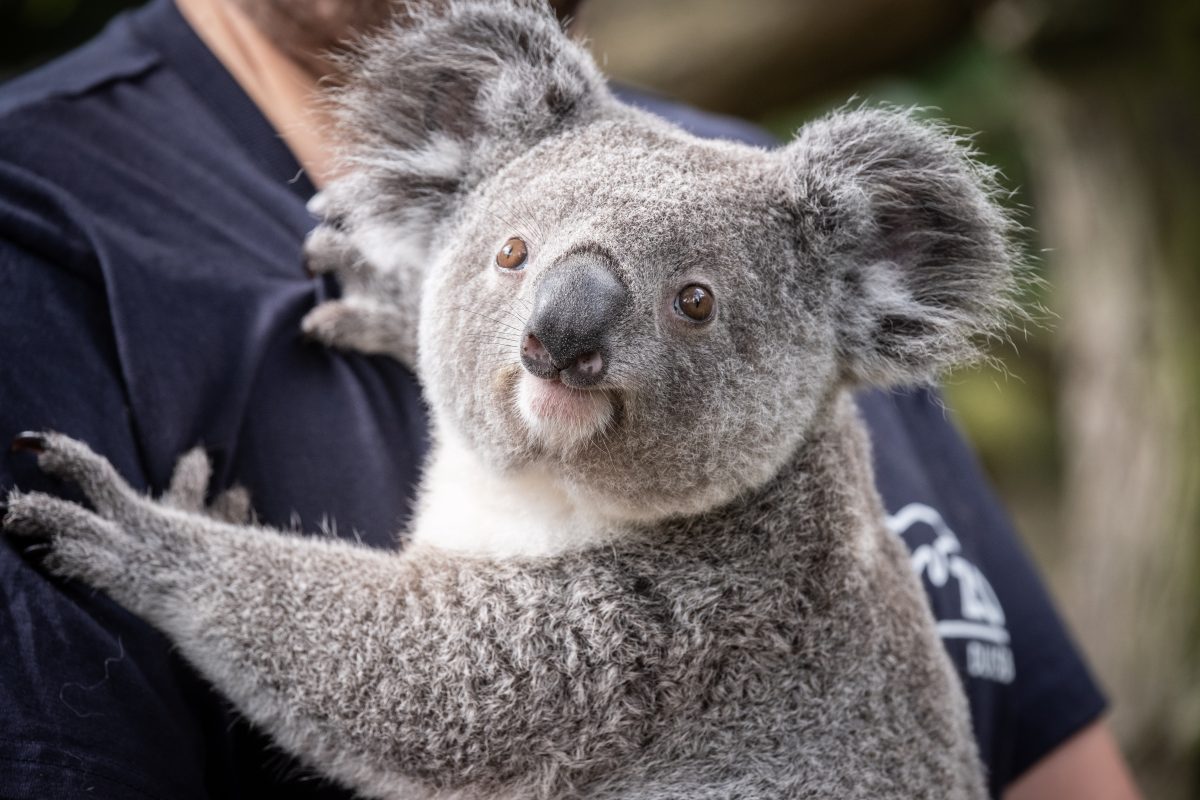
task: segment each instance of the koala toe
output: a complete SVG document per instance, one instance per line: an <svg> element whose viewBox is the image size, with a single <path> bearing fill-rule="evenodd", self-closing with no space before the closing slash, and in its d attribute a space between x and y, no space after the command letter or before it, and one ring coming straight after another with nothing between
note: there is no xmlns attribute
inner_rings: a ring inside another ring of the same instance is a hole
<svg viewBox="0 0 1200 800"><path fill-rule="evenodd" d="M123 510L139 502L139 497L120 476L108 460L94 452L85 444L62 434L51 432L28 432L20 435L13 441L13 449L37 454L38 467L49 474L77 484L99 513L107 517L121 517Z"/></svg>
<svg viewBox="0 0 1200 800"><path fill-rule="evenodd" d="M408 364L407 341L413 332L405 330L405 318L395 310L379 303L361 298L351 297L342 300L334 300L320 304L306 315L301 324L302 332L312 339L338 349L364 353L392 355Z"/></svg>
<svg viewBox="0 0 1200 800"><path fill-rule="evenodd" d="M168 489L161 498L164 503L173 507L192 512L200 512L204 510L207 491L211 476L211 464L207 455L201 447L194 447L177 461Z"/></svg>
<svg viewBox="0 0 1200 800"><path fill-rule="evenodd" d="M236 485L219 494L207 511L208 515L220 521L235 524L253 524L256 520L256 516L253 510L249 491L240 485Z"/></svg>
<svg viewBox="0 0 1200 800"><path fill-rule="evenodd" d="M332 273L338 276L344 287L368 283L372 269L346 231L331 224L322 224L313 229L305 239L304 248L305 267L310 276Z"/></svg>
<svg viewBox="0 0 1200 800"><path fill-rule="evenodd" d="M95 543L125 537L117 525L84 508L77 503L40 492L25 493L13 490L9 495L5 504L6 508L2 523L4 533L17 538L44 540L53 544L55 549L68 540L79 540Z"/></svg>
<svg viewBox="0 0 1200 800"><path fill-rule="evenodd" d="M41 493L13 493L8 497L7 511L3 519L3 532L16 538L44 542L50 547L43 564L51 573L64 577L81 579L106 590L118 584L125 570L123 566L131 539L120 527L73 502Z"/></svg>

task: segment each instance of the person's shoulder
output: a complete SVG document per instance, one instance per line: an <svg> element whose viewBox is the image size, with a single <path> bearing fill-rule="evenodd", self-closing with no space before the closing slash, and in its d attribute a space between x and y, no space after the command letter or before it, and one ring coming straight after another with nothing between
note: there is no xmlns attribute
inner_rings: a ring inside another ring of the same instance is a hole
<svg viewBox="0 0 1200 800"><path fill-rule="evenodd" d="M104 159L96 157L96 148L115 135L112 128L123 124L113 109L120 105L119 87L137 81L159 65L160 56L137 39L127 14L114 19L91 41L45 64L0 85L0 237L24 245L26 239L78 238L78 211L70 187L75 183L93 182L97 172L108 168ZM47 227L53 228L48 238L34 235Z"/></svg>
<svg viewBox="0 0 1200 800"><path fill-rule="evenodd" d="M141 44L133 34L128 16L121 16L112 21L100 34L84 45L61 56L50 62L0 85L0 118L6 126L15 118L35 112L56 101L78 99L103 90L119 82L135 79L158 65L161 59L155 51Z"/></svg>
<svg viewBox="0 0 1200 800"><path fill-rule="evenodd" d="M729 140L764 147L773 147L779 143L777 138L762 128L745 120L701 110L643 89L614 84L611 89L618 99L625 103L647 111L667 120L694 135L703 138Z"/></svg>

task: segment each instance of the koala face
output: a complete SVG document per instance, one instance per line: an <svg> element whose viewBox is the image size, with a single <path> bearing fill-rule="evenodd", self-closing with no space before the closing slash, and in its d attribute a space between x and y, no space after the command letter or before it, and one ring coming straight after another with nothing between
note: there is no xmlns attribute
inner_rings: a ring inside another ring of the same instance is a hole
<svg viewBox="0 0 1200 800"><path fill-rule="evenodd" d="M421 343L422 372L435 409L498 467L540 464L614 511L639 518L703 510L767 479L793 451L838 371L829 310L830 272L795 245L795 221L783 212L774 154L730 144L700 141L635 113L548 140L513 161L474 194L429 275Z"/></svg>
<svg viewBox="0 0 1200 800"><path fill-rule="evenodd" d="M790 145L774 151L696 139L612 98L589 55L568 39L543 4L458 1L418 12L363 49L355 80L340 98L357 201L341 209L349 227L374 242L400 241L423 280L419 367L439 430L463 438L498 471L536 467L616 516L639 519L700 512L767 480L798 447L836 393L851 385L922 380L974 353L975 338L1000 328L1013 280L1010 221L994 202L992 176L948 130L895 109L838 112L804 127Z"/></svg>

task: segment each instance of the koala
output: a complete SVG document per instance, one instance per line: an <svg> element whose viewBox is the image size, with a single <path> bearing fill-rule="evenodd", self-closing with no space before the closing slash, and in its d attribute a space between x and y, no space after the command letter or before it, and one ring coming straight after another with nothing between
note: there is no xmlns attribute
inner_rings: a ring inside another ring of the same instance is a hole
<svg viewBox="0 0 1200 800"><path fill-rule="evenodd" d="M247 522L248 498L235 492L205 507L209 465L200 450L185 455L164 498L141 496L85 444L51 432L23 434L14 446L35 452L42 469L78 484L92 507L33 492L9 495L5 532L48 542L47 569L98 587L166 633L189 661L281 746L326 776L373 798L456 799L982 798L987 795L964 696L901 542L888 533L851 389L933 379L943 368L977 357L981 338L1000 333L1013 306L1013 223L997 203L994 176L949 129L898 109L844 109L809 124L777 151L697 138L614 99L592 59L539 3L454 0L406 15L364 45L336 96L345 170L313 203L324 220L307 243L311 269L339 277L343 296L317 306L303 321L309 335L336 347L397 357L417 370L431 407L434 443L404 548L386 553L336 539L300 537Z"/></svg>

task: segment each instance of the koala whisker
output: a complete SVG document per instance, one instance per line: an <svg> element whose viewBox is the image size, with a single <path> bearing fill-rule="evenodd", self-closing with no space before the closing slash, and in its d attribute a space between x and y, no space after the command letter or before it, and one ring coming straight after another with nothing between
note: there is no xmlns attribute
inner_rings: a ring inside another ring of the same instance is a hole
<svg viewBox="0 0 1200 800"><path fill-rule="evenodd" d="M484 333L478 334L467 334L463 336L464 341L470 342L481 346L494 345L515 348L519 342L519 337L515 337L511 335L507 334L497 336Z"/></svg>
<svg viewBox="0 0 1200 800"><path fill-rule="evenodd" d="M500 349L496 350L486 350L480 351L481 361L486 361L490 363L497 363L509 361L516 363L520 362L518 358L510 349Z"/></svg>
<svg viewBox="0 0 1200 800"><path fill-rule="evenodd" d="M487 211L493 218L513 231L529 242L542 242L546 240L545 230L539 222L510 206L506 210L516 215L515 217L503 215L493 207L489 207Z"/></svg>
<svg viewBox="0 0 1200 800"><path fill-rule="evenodd" d="M604 441L603 437L599 436L594 436L589 439L589 446L600 452L603 456L607 464L611 465L616 469L616 457L610 444ZM611 416L599 433L603 433L609 430L613 424Z"/></svg>
<svg viewBox="0 0 1200 800"><path fill-rule="evenodd" d="M498 369L504 367L518 366L520 361L510 358L495 358L492 360L486 360L481 362L481 366L490 369Z"/></svg>
<svg viewBox="0 0 1200 800"><path fill-rule="evenodd" d="M465 306L457 306L458 309L477 316L481 318L489 321L508 329L518 335L524 334L523 328L518 328L501 320Z"/></svg>
<svg viewBox="0 0 1200 800"><path fill-rule="evenodd" d="M510 334L499 334L495 335L482 333L480 334L469 334L464 336L464 340L484 344L502 344L516 346L519 342L521 338Z"/></svg>
<svg viewBox="0 0 1200 800"><path fill-rule="evenodd" d="M504 347L493 350L480 351L482 355L494 358L500 358L513 361L514 363L519 361L519 357L515 353L513 348Z"/></svg>
<svg viewBox="0 0 1200 800"><path fill-rule="evenodd" d="M529 226L529 220L522 217L515 220L510 217L501 214L493 208L487 208L486 213L503 226L511 233L515 234L527 241L540 241L545 238L541 235L540 228L532 231Z"/></svg>
<svg viewBox="0 0 1200 800"><path fill-rule="evenodd" d="M509 342L489 340L484 340L477 340L477 342L480 346L485 347L491 345L495 347L497 352L515 352L517 344Z"/></svg>
<svg viewBox="0 0 1200 800"><path fill-rule="evenodd" d="M503 309L504 313L515 319L522 328L522 330L529 320L528 317L522 317L510 309Z"/></svg>
<svg viewBox="0 0 1200 800"><path fill-rule="evenodd" d="M489 331L471 332L462 334L464 338L475 340L498 339L502 339L514 341L520 341L521 335L505 330L500 331Z"/></svg>

